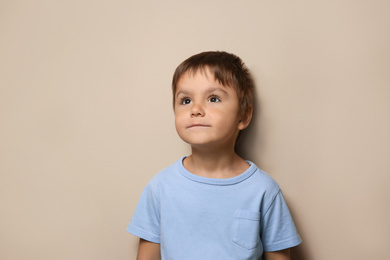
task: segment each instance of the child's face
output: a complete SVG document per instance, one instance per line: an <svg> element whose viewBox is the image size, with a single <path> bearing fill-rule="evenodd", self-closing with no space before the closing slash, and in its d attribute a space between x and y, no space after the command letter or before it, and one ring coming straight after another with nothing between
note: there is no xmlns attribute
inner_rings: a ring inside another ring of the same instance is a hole
<svg viewBox="0 0 390 260"><path fill-rule="evenodd" d="M175 97L175 103L174 107L175 113L175 123L176 129L181 139L193 146L210 147L211 144L214 148L219 147L223 149L230 147L234 148L235 141L239 131L245 128L247 125L241 122L239 115L239 101L235 90L231 87L226 87L220 84L207 69L203 72L197 72L194 74L188 73L184 73L178 81Z"/></svg>

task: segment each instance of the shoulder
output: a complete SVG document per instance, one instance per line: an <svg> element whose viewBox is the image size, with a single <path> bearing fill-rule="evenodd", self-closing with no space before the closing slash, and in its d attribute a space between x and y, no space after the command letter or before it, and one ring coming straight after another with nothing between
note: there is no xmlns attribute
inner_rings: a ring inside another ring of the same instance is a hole
<svg viewBox="0 0 390 260"><path fill-rule="evenodd" d="M257 198L258 201L261 201L262 209L264 210L270 206L273 202L280 192L280 187L278 183L266 172L262 170L255 165L256 169L252 176L248 180L245 189L252 193L254 198Z"/></svg>
<svg viewBox="0 0 390 260"><path fill-rule="evenodd" d="M279 184L266 172L263 170L259 168L254 164L255 168L256 166L256 170L253 175L251 179L251 180L254 184L255 185L260 185L266 190L270 192L278 192L280 188ZM250 162L251 163L253 164L254 163Z"/></svg>

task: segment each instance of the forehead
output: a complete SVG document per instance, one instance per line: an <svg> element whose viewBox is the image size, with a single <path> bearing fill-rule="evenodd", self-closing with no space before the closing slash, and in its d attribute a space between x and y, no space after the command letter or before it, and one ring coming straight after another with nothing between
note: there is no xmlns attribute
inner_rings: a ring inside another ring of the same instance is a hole
<svg viewBox="0 0 390 260"><path fill-rule="evenodd" d="M226 92L227 89L217 81L215 79L213 75L209 73L203 73L199 71L195 73L184 73L180 78L178 82L175 95L177 96L181 94L190 94L207 92L220 91Z"/></svg>
<svg viewBox="0 0 390 260"><path fill-rule="evenodd" d="M190 88L194 86L200 87L205 86L207 86L211 87L212 86L220 88L230 88L230 86L225 86L221 81L217 80L213 72L210 68L206 67L202 67L204 68L190 69L188 70L182 74L179 78L177 82L176 89L176 93L181 89L186 88Z"/></svg>

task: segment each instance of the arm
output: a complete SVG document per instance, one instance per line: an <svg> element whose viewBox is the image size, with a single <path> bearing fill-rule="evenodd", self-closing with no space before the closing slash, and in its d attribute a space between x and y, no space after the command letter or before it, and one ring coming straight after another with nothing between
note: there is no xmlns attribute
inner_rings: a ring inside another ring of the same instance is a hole
<svg viewBox="0 0 390 260"><path fill-rule="evenodd" d="M150 242L143 239L140 239L138 251L137 260L159 260L161 259L160 248L160 244Z"/></svg>
<svg viewBox="0 0 390 260"><path fill-rule="evenodd" d="M273 252L264 252L265 260L290 260L290 248L282 250Z"/></svg>

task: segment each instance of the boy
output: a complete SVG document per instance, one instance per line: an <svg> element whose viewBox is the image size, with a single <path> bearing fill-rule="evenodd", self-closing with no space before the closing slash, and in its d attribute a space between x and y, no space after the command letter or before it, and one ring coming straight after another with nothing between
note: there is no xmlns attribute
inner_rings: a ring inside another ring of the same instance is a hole
<svg viewBox="0 0 390 260"><path fill-rule="evenodd" d="M301 243L279 187L275 181L252 162L244 160L235 153L235 144L240 131L246 128L251 120L253 108L253 83L247 69L239 57L225 52L205 52L190 57L177 67L173 77L172 88L176 130L180 137L191 146L191 155L182 158L156 175L145 188L127 230L140 238L137 260L165 259L170 260L226 260L251 259L282 260L290 259L290 248Z"/></svg>

